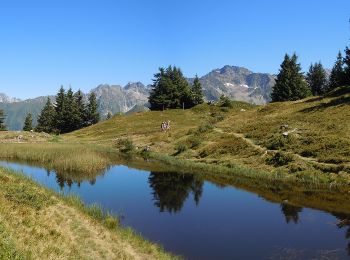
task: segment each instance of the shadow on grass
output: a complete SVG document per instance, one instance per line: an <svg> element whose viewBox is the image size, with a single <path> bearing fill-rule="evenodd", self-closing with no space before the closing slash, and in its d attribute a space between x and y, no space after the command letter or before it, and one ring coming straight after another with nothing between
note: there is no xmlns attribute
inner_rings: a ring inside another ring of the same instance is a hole
<svg viewBox="0 0 350 260"><path fill-rule="evenodd" d="M341 97L334 99L329 102L325 103L322 103L318 105L300 110L300 112L305 113L320 111L324 110L330 107L339 106L349 105L350 103L350 96L341 96Z"/></svg>

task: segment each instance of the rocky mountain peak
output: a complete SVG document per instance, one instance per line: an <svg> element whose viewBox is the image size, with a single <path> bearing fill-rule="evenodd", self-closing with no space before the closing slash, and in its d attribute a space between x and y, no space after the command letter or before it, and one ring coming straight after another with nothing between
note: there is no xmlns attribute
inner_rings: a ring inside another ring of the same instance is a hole
<svg viewBox="0 0 350 260"><path fill-rule="evenodd" d="M16 98L12 98L3 93L0 93L0 103L12 103L21 101L21 100Z"/></svg>

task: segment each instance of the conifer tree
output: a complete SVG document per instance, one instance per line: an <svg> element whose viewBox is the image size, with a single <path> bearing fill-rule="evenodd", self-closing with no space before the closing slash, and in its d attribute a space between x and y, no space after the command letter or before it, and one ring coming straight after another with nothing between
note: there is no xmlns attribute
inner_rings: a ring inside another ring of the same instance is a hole
<svg viewBox="0 0 350 260"><path fill-rule="evenodd" d="M327 88L327 91L330 91L338 87L342 86L344 82L344 78L343 59L341 52L339 51L336 62L335 63L331 71L331 72Z"/></svg>
<svg viewBox="0 0 350 260"><path fill-rule="evenodd" d="M166 69L160 68L158 73L155 74L149 100L152 110L160 110L168 108L191 108L194 104L192 94L189 85L180 68L170 66Z"/></svg>
<svg viewBox="0 0 350 260"><path fill-rule="evenodd" d="M106 117L106 120L110 120L108 119L112 118L113 115L112 114L109 110Z"/></svg>
<svg viewBox="0 0 350 260"><path fill-rule="evenodd" d="M77 117L78 123L77 128L79 129L85 126L86 116L86 108L83 94L79 89L74 95L75 100L77 109Z"/></svg>
<svg viewBox="0 0 350 260"><path fill-rule="evenodd" d="M325 93L326 83L327 85L327 79L326 72L323 67L321 63L319 62L320 63L311 64L308 72L306 76L306 80L311 91L313 95L321 95Z"/></svg>
<svg viewBox="0 0 350 260"><path fill-rule="evenodd" d="M38 132L42 132L51 133L57 131L55 127L56 125L56 113L55 108L52 103L50 98L48 98L46 103L41 112L38 118L38 122L37 126L35 130Z"/></svg>
<svg viewBox="0 0 350 260"><path fill-rule="evenodd" d="M25 119L24 124L23 131L29 131L33 130L32 121L33 121L32 118L32 114L30 113L28 113Z"/></svg>
<svg viewBox="0 0 350 260"><path fill-rule="evenodd" d="M151 109L154 110L163 110L168 107L170 106L169 101L167 98L169 94L168 86L168 82L169 80L166 76L165 69L163 68L159 68L159 72L155 74L154 75L153 83L151 92L149 97L149 101L151 105Z"/></svg>
<svg viewBox="0 0 350 260"><path fill-rule="evenodd" d="M194 105L202 104L204 102L203 98L203 94L201 84L197 75L196 75L193 83L192 90L192 96Z"/></svg>
<svg viewBox="0 0 350 260"><path fill-rule="evenodd" d="M65 132L65 123L66 103L66 94L64 89L62 85L59 91L56 96L56 100L55 111L56 111L55 116L55 127L60 133Z"/></svg>
<svg viewBox="0 0 350 260"><path fill-rule="evenodd" d="M283 61L278 75L277 76L276 83L272 90L271 97L273 102L287 101L292 100L296 100L304 98L311 94L303 75L301 71L300 63L297 63L297 57L294 53L292 57L286 54Z"/></svg>
<svg viewBox="0 0 350 260"><path fill-rule="evenodd" d="M88 126L91 125L98 123L100 119L100 116L98 110L98 106L95 93L91 92L91 93L89 96L89 101L87 107L86 123Z"/></svg>
<svg viewBox="0 0 350 260"><path fill-rule="evenodd" d="M69 88L65 96L65 107L64 112L62 129L61 133L67 133L78 129L80 121L76 101L73 92L71 88Z"/></svg>
<svg viewBox="0 0 350 260"><path fill-rule="evenodd" d="M350 51L349 47L346 47L345 51L344 64L344 84L346 85L350 85Z"/></svg>
<svg viewBox="0 0 350 260"><path fill-rule="evenodd" d="M4 111L0 109L0 131L4 131L6 130L5 121L5 115Z"/></svg>

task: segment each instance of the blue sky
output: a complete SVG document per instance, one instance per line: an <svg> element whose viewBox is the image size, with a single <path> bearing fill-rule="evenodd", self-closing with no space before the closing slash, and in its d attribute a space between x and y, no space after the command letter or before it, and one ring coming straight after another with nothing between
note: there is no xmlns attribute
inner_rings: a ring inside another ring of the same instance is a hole
<svg viewBox="0 0 350 260"><path fill-rule="evenodd" d="M203 75L214 69L228 64L246 67L257 72L277 73L284 54L296 52L304 70L307 70L310 63L320 61L329 69L333 65L337 52L349 44L350 32L350 0L295 0L291 1L271 0L246 0L242 1L226 0L179 0L175 1L159 0L128 0L122 1L90 0L34 0L28 1L0 0L0 91L14 97L25 98L56 93L60 85L72 86L74 90L81 89L86 92L102 83L125 85L128 81L140 81L146 84L150 83L159 66L175 65L180 66L186 76Z"/></svg>

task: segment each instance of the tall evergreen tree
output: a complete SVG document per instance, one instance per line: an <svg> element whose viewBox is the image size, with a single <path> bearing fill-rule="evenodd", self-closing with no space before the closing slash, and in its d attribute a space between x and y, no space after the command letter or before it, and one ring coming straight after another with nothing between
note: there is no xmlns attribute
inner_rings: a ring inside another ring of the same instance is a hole
<svg viewBox="0 0 350 260"><path fill-rule="evenodd" d="M183 75L180 68L170 66L166 69L160 68L158 73L155 74L149 100L152 110L160 110L168 108L191 108L194 104L192 95L191 90L187 81Z"/></svg>
<svg viewBox="0 0 350 260"><path fill-rule="evenodd" d="M330 91L334 89L343 85L344 81L344 74L343 63L344 63L342 55L340 51L339 51L336 62L335 63L331 71L331 72L328 84L327 91Z"/></svg>
<svg viewBox="0 0 350 260"><path fill-rule="evenodd" d="M32 114L30 113L28 113L25 119L24 124L23 131L29 131L33 130L33 128L32 123L33 125Z"/></svg>
<svg viewBox="0 0 350 260"><path fill-rule="evenodd" d="M46 103L41 112L38 118L38 123L35 130L38 132L42 132L51 133L57 131L56 128L56 113L55 108L52 103L50 98L48 98Z"/></svg>
<svg viewBox="0 0 350 260"><path fill-rule="evenodd" d="M277 76L276 83L273 89L271 96L273 102L276 102L292 100L296 100L304 98L310 95L310 91L305 80L303 75L301 71L300 63L297 63L297 57L294 53L292 57L286 54L283 61L278 75Z"/></svg>
<svg viewBox="0 0 350 260"><path fill-rule="evenodd" d="M100 116L98 110L98 106L96 97L95 93L91 92L91 93L89 96L89 101L87 107L86 123L88 126L91 125L98 123L100 119Z"/></svg>
<svg viewBox="0 0 350 260"><path fill-rule="evenodd" d="M55 126L56 128L60 133L65 132L65 123L66 103L66 94L64 89L62 85L59 91L56 96L56 100L55 111L56 111L55 116Z"/></svg>
<svg viewBox="0 0 350 260"><path fill-rule="evenodd" d="M77 106L75 97L71 88L69 88L65 96L65 107L64 112L62 129L61 133L67 133L78 129L79 127L80 120Z"/></svg>
<svg viewBox="0 0 350 260"><path fill-rule="evenodd" d="M350 51L349 47L346 47L345 51L344 64L344 84L346 85L350 85Z"/></svg>
<svg viewBox="0 0 350 260"><path fill-rule="evenodd" d="M196 75L193 83L191 91L192 91L192 96L194 105L196 105L200 104L204 102L203 98L203 94L201 84L197 75Z"/></svg>
<svg viewBox="0 0 350 260"><path fill-rule="evenodd" d="M151 109L154 110L163 110L168 107L170 106L169 101L167 98L169 94L168 85L169 85L168 81L169 81L167 77L166 76L165 69L163 68L159 68L159 72L155 74L154 75L153 83L151 92L149 97L149 101L151 105Z"/></svg>
<svg viewBox="0 0 350 260"><path fill-rule="evenodd" d="M4 111L0 109L0 131L4 131L6 130L5 121L5 115Z"/></svg>
<svg viewBox="0 0 350 260"><path fill-rule="evenodd" d="M77 109L77 117L78 123L77 127L80 128L84 127L85 126L86 116L86 108L83 94L79 89L74 95L75 100Z"/></svg>
<svg viewBox="0 0 350 260"><path fill-rule="evenodd" d="M313 95L321 95L325 93L326 86L327 82L327 79L326 72L321 63L319 62L320 63L311 64L308 72L306 76L306 80L310 89Z"/></svg>

